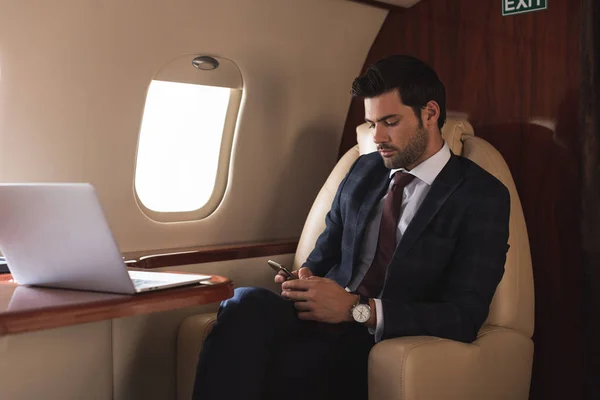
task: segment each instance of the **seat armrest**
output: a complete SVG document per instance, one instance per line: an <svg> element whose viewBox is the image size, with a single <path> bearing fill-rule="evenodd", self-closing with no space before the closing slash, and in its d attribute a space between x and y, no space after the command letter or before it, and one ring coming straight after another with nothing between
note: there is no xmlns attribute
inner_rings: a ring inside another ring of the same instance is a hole
<svg viewBox="0 0 600 400"><path fill-rule="evenodd" d="M185 319L180 326L178 334L177 353L177 400L191 400L198 358L203 342L208 334L210 332L217 317L217 313L208 313L191 316Z"/></svg>
<svg viewBox="0 0 600 400"><path fill-rule="evenodd" d="M420 336L391 339L380 342L372 350L369 357L369 400L440 400L457 399L464 400L497 399L526 400L529 396L529 387L533 354L533 343L529 337L519 331L498 327L484 326L475 342L469 344L433 337Z"/></svg>

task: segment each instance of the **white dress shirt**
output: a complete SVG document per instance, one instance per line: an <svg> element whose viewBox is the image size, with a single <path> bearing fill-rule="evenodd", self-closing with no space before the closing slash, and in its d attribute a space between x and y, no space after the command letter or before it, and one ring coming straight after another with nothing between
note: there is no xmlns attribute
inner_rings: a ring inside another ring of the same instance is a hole
<svg viewBox="0 0 600 400"><path fill-rule="evenodd" d="M428 193L433 182L450 158L450 149L445 141L443 147L432 156L419 164L409 172L404 169L395 169L390 171L390 178L398 171L408 172L416 177L404 188L399 220L396 232L396 246L400 241L403 234ZM350 291L355 291L370 267L374 258L377 246L384 199L387 193L378 204L372 218L367 225L356 270L347 288ZM374 298L377 321L376 330L370 329L370 333L375 334L375 342L379 342L383 334L384 319L381 300Z"/></svg>

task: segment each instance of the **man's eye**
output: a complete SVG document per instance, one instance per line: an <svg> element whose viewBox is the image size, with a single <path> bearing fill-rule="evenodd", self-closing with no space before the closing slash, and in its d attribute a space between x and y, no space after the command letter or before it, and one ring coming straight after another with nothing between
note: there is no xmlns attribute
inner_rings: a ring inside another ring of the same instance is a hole
<svg viewBox="0 0 600 400"><path fill-rule="evenodd" d="M397 125L398 123L398 121L388 122L389 121L384 121L384 125L387 127L392 127Z"/></svg>
<svg viewBox="0 0 600 400"><path fill-rule="evenodd" d="M375 124L369 124L368 127L368 129L374 129L375 128Z"/></svg>

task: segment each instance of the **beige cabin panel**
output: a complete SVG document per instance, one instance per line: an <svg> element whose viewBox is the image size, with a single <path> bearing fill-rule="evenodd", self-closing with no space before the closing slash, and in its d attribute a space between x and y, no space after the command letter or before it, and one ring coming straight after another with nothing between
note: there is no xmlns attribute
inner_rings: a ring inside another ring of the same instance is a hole
<svg viewBox="0 0 600 400"><path fill-rule="evenodd" d="M131 400L156 399L167 400L176 398L177 354L177 338L181 322L188 316L218 311L219 302L209 305L127 318L116 319L113 323L114 383L114 400ZM210 273L216 270L232 279L236 287L245 286L260 286L269 288L275 291L279 290L279 286L273 282L274 272L265 262L269 259L274 259L287 266L292 266L293 254L190 265L173 268L161 268L165 271L173 270L197 273Z"/></svg>
<svg viewBox="0 0 600 400"><path fill-rule="evenodd" d="M298 237L311 202L336 161L341 134L350 101L350 88L388 11L348 1L334 0L194 0L153 1L37 0L0 0L0 116L0 181L87 181L95 185L121 250L130 251L267 240ZM233 60L242 72L244 91L233 149L233 161L224 200L212 215L197 222L178 224L156 223L145 216L135 203L133 189L135 157L147 87L156 73L170 61L184 54L212 55Z"/></svg>
<svg viewBox="0 0 600 400"><path fill-rule="evenodd" d="M195 314L216 311L217 304L204 306L118 319L113 321L114 354L113 367L114 393L114 400L174 399L176 391L176 348L178 329L181 322L187 317Z"/></svg>
<svg viewBox="0 0 600 400"><path fill-rule="evenodd" d="M111 400L113 394L111 321L104 321L61 328L0 337L0 398L14 400L46 399L51 400Z"/></svg>

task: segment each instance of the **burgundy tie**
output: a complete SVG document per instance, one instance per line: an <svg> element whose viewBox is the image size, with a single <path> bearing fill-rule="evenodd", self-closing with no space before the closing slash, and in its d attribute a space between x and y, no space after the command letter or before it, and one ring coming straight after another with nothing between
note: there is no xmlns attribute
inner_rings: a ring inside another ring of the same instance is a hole
<svg viewBox="0 0 600 400"><path fill-rule="evenodd" d="M406 185L414 179L414 175L398 171L394 175L392 184L384 201L379 233L377 249L372 264L357 289L357 292L364 296L370 297L374 297L378 296L383 286L383 282L385 277L385 272L395 250L396 246L396 233L403 197L403 191Z"/></svg>

